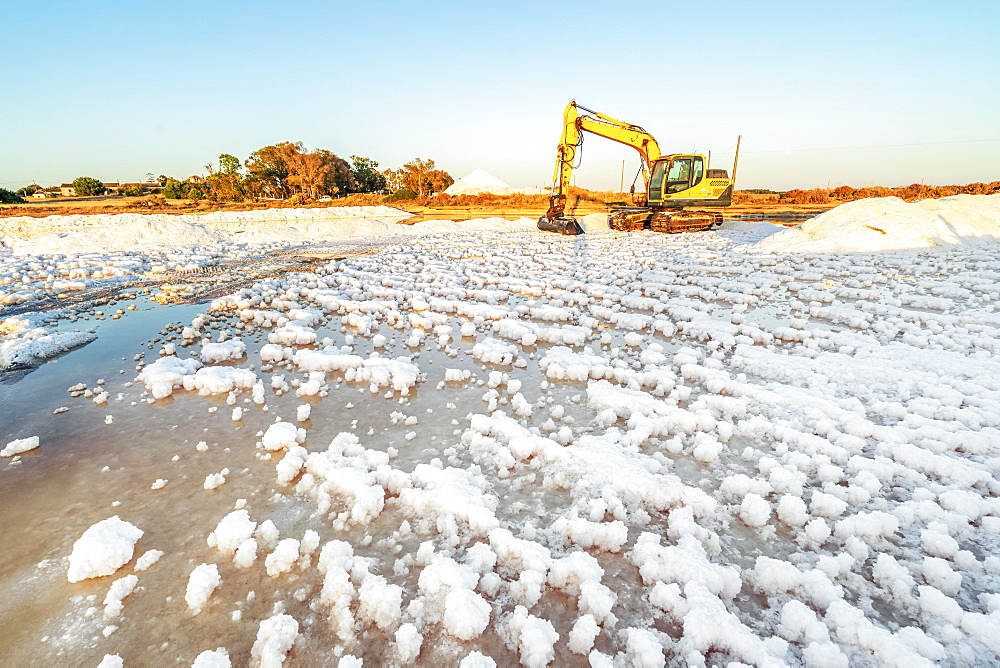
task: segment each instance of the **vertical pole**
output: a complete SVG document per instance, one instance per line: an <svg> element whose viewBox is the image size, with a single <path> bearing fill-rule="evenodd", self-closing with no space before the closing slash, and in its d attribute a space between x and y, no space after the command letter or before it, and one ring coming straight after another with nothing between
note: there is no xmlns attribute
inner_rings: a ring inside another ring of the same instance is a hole
<svg viewBox="0 0 1000 668"><path fill-rule="evenodd" d="M741 135L739 135L737 140L736 151L734 159L734 164L732 176L734 191L735 189L736 173L737 171L739 152L740 149Z"/></svg>

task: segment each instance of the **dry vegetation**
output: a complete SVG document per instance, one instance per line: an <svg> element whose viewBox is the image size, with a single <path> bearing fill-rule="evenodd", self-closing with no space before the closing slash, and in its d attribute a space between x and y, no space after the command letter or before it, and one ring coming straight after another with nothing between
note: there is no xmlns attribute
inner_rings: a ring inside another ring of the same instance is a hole
<svg viewBox="0 0 1000 668"><path fill-rule="evenodd" d="M1000 193L1000 180L989 183L980 182L963 185L931 186L922 184L912 184L907 186L891 188L880 186L874 186L855 188L846 185L831 189L816 188L808 190L795 189L784 192L754 190L736 191L733 200L734 204L772 205L777 204L836 204L865 198L895 196L909 202L921 199L933 199L960 194L969 194L978 195Z"/></svg>
<svg viewBox="0 0 1000 668"><path fill-rule="evenodd" d="M448 218L496 215L500 216L539 215L548 207L548 196L519 194L505 195L488 194L451 196L444 194L406 199L374 193L356 193L328 201L304 203L296 200L261 200L233 201L166 199L160 195L137 197L118 196L29 201L22 204L0 205L0 217L22 216L39 217L53 215L126 213L130 212L197 213L225 210L249 210L271 208L321 208L333 206L369 206L386 205L407 210L425 219L437 215ZM962 185L930 186L919 184L893 188L874 186L859 188L844 186L832 189L791 190L786 192L758 190L742 190L735 193L731 210L735 212L824 210L848 201L872 197L896 196L908 201L962 194L1000 194L1000 181ZM593 191L571 186L567 206L568 211L583 213L606 210L611 203L631 203L631 194L608 191Z"/></svg>

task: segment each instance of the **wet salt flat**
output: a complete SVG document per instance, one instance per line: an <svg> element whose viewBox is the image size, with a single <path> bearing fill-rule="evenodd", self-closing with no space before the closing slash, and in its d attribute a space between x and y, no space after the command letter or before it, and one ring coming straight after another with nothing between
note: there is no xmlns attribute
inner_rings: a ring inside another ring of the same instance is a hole
<svg viewBox="0 0 1000 668"><path fill-rule="evenodd" d="M1 645L9 663L95 665L115 654L127 665L317 665L721 665L992 665L1000 651L1000 360L1000 266L995 245L814 254L784 252L771 226L733 225L731 229L687 235L605 234L569 239L526 230L410 234L369 254L271 278L209 303L162 306L136 292L103 311L136 306L116 320L59 321L57 330L95 328L96 340L1 386L3 443L37 435L41 447L0 460L0 530L7 537L0 572Z"/></svg>

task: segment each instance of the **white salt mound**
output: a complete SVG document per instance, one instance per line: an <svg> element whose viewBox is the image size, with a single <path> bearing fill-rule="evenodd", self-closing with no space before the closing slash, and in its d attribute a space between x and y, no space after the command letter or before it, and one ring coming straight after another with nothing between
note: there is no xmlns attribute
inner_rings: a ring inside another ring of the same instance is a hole
<svg viewBox="0 0 1000 668"><path fill-rule="evenodd" d="M133 525L122 520L117 515L92 525L74 544L70 559L70 563L67 575L69 582L73 583L86 579L110 575L129 562L133 556L135 543L141 538L144 532Z"/></svg>
<svg viewBox="0 0 1000 668"><path fill-rule="evenodd" d="M8 457L20 454L34 449L39 446L39 436L33 436L22 439L17 439L10 442L0 451L0 456Z"/></svg>
<svg viewBox="0 0 1000 668"><path fill-rule="evenodd" d="M190 575L185 594L185 600L189 607L196 615L201 611L214 591L222 582L217 565L203 563L196 567Z"/></svg>
<svg viewBox="0 0 1000 668"><path fill-rule="evenodd" d="M609 223L609 215L601 213L593 213L578 218L577 221L586 234L593 234L611 231Z"/></svg>
<svg viewBox="0 0 1000 668"><path fill-rule="evenodd" d="M899 250L935 247L958 247L1000 242L1000 195L956 195L934 200L922 200L908 203L896 197L872 198L845 203L794 228L771 236L755 244L755 249L770 252L814 252Z"/></svg>
<svg viewBox="0 0 1000 668"><path fill-rule="evenodd" d="M54 332L38 324L36 316L14 316L0 322L0 371L29 368L68 351L91 342L97 338L96 334L85 332Z"/></svg>
<svg viewBox="0 0 1000 668"><path fill-rule="evenodd" d="M545 194L545 190L530 187L522 188L512 187L505 182L482 169L478 168L471 173L459 179L445 190L445 194L453 196L467 194L480 194L484 193L500 195L519 194Z"/></svg>
<svg viewBox="0 0 1000 668"><path fill-rule="evenodd" d="M104 616L110 618L117 617L125 606L122 599L132 593L135 589L135 585L139 583L139 578L133 575L126 575L126 576L111 583L111 587L104 599Z"/></svg>
<svg viewBox="0 0 1000 668"><path fill-rule="evenodd" d="M234 554L243 542L251 538L258 524L251 520L248 511L243 508L230 513L219 522L215 529L209 536L207 542L210 547L215 547L222 553L228 556Z"/></svg>
<svg viewBox="0 0 1000 668"><path fill-rule="evenodd" d="M225 648L219 648L215 650L208 650L204 651L197 656L191 668L231 668L231 661Z"/></svg>
<svg viewBox="0 0 1000 668"><path fill-rule="evenodd" d="M270 209L251 211L222 211L199 215L147 214L115 214L52 216L40 219L17 217L3 220L0 229L16 235L20 228L38 229L47 225L55 228L70 229L32 239L14 241L12 248L15 255L124 251L140 248L171 248L250 242L332 239L355 237L377 237L406 233L404 228L397 229L396 222L411 215L390 207L337 207L321 209ZM213 226L217 223L244 223L241 233Z"/></svg>
<svg viewBox="0 0 1000 668"><path fill-rule="evenodd" d="M274 451L291 448L296 445L297 429L292 423L284 422L281 422L270 425L262 438L262 443L264 448L269 451Z"/></svg>
<svg viewBox="0 0 1000 668"><path fill-rule="evenodd" d="M251 653L252 663L264 667L278 666L282 664L298 635L298 622L291 616L284 614L279 614L261 622Z"/></svg>

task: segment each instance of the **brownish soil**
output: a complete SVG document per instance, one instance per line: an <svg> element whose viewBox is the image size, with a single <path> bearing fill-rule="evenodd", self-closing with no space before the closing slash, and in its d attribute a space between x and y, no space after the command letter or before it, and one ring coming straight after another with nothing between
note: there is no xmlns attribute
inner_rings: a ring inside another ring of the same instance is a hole
<svg viewBox="0 0 1000 668"><path fill-rule="evenodd" d="M106 196L102 197L71 197L43 200L30 200L23 204L0 205L0 217L42 217L56 215L78 215L132 213L164 213L175 214L204 213L227 210L238 211L273 208L285 208L293 206L280 201L226 202L171 200L147 196L141 197ZM546 206L505 204L469 206L449 206L436 203L432 206L421 206L414 202L386 203L409 212L414 216L405 222L412 223L433 219L460 220L487 217L516 218L524 217L537 218L545 214ZM832 208L833 204L795 204L765 202L735 205L719 211L728 214L816 214ZM577 216L610 210L601 202L581 201L569 212ZM320 208L345 205L337 199L330 202L296 205L296 208Z"/></svg>
<svg viewBox="0 0 1000 668"><path fill-rule="evenodd" d="M218 202L211 201L169 200L149 195L138 197L111 196L91 197L70 197L40 200L29 199L23 204L0 204L0 218L21 216L32 217L42 217L54 215L76 215L138 213L160 213L177 214L206 213L216 211L242 211L273 208L323 208L331 206L343 206L335 201L319 203L293 205L280 201Z"/></svg>
<svg viewBox="0 0 1000 668"><path fill-rule="evenodd" d="M480 206L476 207L418 206L409 206L404 202L400 207L415 215L404 223L415 223L427 220L466 220L475 218L496 217L509 219L522 217L537 218L545 214L546 207ZM720 212L725 216L734 215L741 217L748 214L758 215L765 218L771 216L777 218L788 217L800 220L807 216L817 215L832 208L836 204L746 204L716 209L706 209ZM604 213L610 210L608 206L599 203L585 202L566 212L577 217L593 213Z"/></svg>

